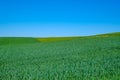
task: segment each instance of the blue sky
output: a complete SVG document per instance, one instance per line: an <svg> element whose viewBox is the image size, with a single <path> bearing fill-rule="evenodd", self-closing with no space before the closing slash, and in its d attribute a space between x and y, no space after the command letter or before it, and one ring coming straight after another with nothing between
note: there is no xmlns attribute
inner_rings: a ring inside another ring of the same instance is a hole
<svg viewBox="0 0 120 80"><path fill-rule="evenodd" d="M20 36L27 37L44 37L63 36L74 36L93 35L103 33L116 32L120 32L120 0L3 0L1 1L0 2L0 36L11 36L22 37Z"/></svg>

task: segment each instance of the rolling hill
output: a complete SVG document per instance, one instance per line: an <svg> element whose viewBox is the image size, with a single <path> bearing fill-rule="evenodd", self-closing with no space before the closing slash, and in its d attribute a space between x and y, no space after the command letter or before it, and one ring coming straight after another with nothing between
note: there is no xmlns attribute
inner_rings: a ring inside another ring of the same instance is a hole
<svg viewBox="0 0 120 80"><path fill-rule="evenodd" d="M0 80L119 80L120 78L120 32L116 32L118 33L113 33L103 34L91 36L71 37L48 38L24 38L8 37L4 37L0 38Z"/></svg>

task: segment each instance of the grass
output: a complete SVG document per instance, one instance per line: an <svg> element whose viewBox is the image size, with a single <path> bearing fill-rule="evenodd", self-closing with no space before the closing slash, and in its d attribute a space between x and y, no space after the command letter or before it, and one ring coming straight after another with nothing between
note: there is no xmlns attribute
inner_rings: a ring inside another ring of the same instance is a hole
<svg viewBox="0 0 120 80"><path fill-rule="evenodd" d="M0 80L119 80L120 78L120 33L114 33L110 34L98 35L94 36L71 38L55 38L57 39L51 38L46 38L42 41L37 39L42 39L40 38L0 38ZM102 36L107 35L107 38Z"/></svg>
<svg viewBox="0 0 120 80"><path fill-rule="evenodd" d="M80 37L52 37L48 38L37 38L38 41L43 42L53 42L60 41L64 41L69 40L78 39Z"/></svg>
<svg viewBox="0 0 120 80"><path fill-rule="evenodd" d="M1 37L0 40L0 45L9 45L22 44L26 44L39 42L37 40L33 38L29 38L28 36L28 38L22 37Z"/></svg>

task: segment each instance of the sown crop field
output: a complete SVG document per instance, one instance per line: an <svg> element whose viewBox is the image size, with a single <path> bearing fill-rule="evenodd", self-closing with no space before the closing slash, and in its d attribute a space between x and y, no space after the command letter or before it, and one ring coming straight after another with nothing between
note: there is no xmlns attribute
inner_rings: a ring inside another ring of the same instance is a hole
<svg viewBox="0 0 120 80"><path fill-rule="evenodd" d="M120 80L120 33L114 33L110 34L106 34L93 36L83 37L58 39L48 38L43 39L39 38L0 38L0 80Z"/></svg>

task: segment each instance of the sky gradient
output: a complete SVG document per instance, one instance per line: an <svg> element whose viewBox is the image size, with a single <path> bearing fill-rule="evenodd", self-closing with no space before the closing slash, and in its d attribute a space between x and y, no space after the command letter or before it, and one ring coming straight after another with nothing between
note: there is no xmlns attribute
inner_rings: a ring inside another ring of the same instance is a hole
<svg viewBox="0 0 120 80"><path fill-rule="evenodd" d="M105 33L116 32L120 32L120 4L119 6L120 0L3 0L1 1L0 2L0 36L3 37L14 37L43 37L70 36L77 36L92 35Z"/></svg>

